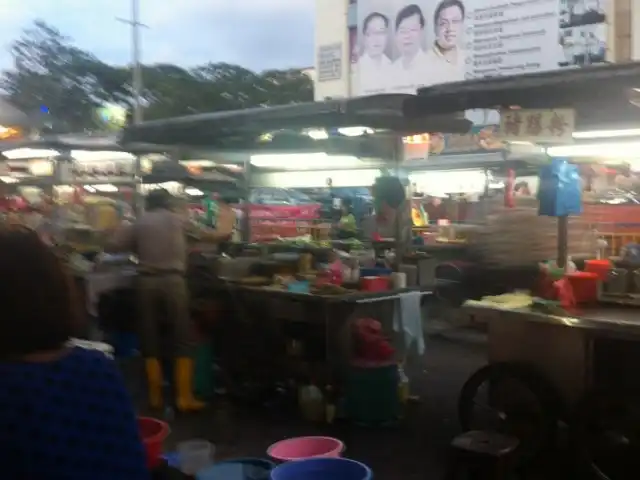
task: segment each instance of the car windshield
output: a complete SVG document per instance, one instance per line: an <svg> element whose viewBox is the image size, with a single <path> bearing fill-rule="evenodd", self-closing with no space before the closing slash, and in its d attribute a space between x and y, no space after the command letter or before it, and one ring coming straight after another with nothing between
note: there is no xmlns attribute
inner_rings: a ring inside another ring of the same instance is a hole
<svg viewBox="0 0 640 480"><path fill-rule="evenodd" d="M338 187L334 189L335 194L342 196L362 196L367 197L371 196L370 190L366 187Z"/></svg>
<svg viewBox="0 0 640 480"><path fill-rule="evenodd" d="M296 190L289 190L288 192L289 194L296 202L301 203L314 203L314 201L307 195L303 193Z"/></svg>

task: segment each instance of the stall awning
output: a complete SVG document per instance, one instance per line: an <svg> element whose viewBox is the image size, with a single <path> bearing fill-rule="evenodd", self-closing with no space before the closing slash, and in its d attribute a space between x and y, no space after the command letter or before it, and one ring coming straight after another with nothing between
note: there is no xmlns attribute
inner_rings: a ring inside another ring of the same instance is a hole
<svg viewBox="0 0 640 480"><path fill-rule="evenodd" d="M213 148L252 150L262 146L258 140L262 134L287 130L293 148L301 148L301 137L310 138L302 131L315 128L328 129L359 126L405 134L439 131L457 133L466 133L471 123L454 114L436 115L421 114L408 119L404 115L404 102L413 95L391 94L330 101L210 113L146 122L128 127L124 132L121 141L124 145L134 142L171 144L190 146L206 146Z"/></svg>
<svg viewBox="0 0 640 480"><path fill-rule="evenodd" d="M444 114L472 109L487 109L514 106L537 109L567 107L576 109L579 127L592 124L633 122L640 120L640 110L629 100L634 94L634 88L640 88L640 62L622 64L593 66L576 69L565 69L550 72L490 78L445 84L420 89L417 96L405 103L405 114L409 117L418 117L427 112Z"/></svg>
<svg viewBox="0 0 640 480"><path fill-rule="evenodd" d="M8 126L15 126L24 128L28 128L32 127L32 122L28 115L18 109L5 99L0 97L0 125L7 127Z"/></svg>
<svg viewBox="0 0 640 480"><path fill-rule="evenodd" d="M25 148L41 150L54 150L58 151L71 150L102 151L113 151L143 154L158 153L163 153L171 151L171 148L164 145L157 145L138 143L129 144L125 149L118 141L118 136L66 135L50 135L32 139L0 141L0 152Z"/></svg>

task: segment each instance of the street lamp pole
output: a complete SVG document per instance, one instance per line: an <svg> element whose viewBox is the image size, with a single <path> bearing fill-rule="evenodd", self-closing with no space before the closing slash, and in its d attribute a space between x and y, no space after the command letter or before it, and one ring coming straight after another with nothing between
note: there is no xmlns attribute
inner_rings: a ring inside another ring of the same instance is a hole
<svg viewBox="0 0 640 480"><path fill-rule="evenodd" d="M117 20L130 26L131 30L132 64L132 88L134 100L133 119L134 124L140 123L143 119L142 96L144 87L143 82L141 59L140 27L148 28L146 25L140 22L140 0L131 0L131 15L130 19L117 18Z"/></svg>

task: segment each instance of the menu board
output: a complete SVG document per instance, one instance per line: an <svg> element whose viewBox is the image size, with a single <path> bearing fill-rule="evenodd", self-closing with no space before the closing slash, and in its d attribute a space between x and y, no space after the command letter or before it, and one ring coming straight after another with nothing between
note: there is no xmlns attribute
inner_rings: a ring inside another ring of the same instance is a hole
<svg viewBox="0 0 640 480"><path fill-rule="evenodd" d="M75 161L72 164L71 174L74 181L94 181L98 182L119 181L128 181L133 179L135 172L135 165L133 161L129 160L124 160L120 161L103 161L89 162L85 161L81 162Z"/></svg>

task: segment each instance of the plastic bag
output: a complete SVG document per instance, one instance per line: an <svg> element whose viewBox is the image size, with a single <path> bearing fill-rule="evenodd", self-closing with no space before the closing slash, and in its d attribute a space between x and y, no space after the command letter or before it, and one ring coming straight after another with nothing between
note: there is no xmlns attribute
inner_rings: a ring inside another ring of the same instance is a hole
<svg viewBox="0 0 640 480"><path fill-rule="evenodd" d="M538 194L539 206L539 215L555 217L559 217L578 214L582 213L582 184L577 166L569 164L565 159L558 158L554 158L549 165L544 166L540 172L540 182Z"/></svg>

